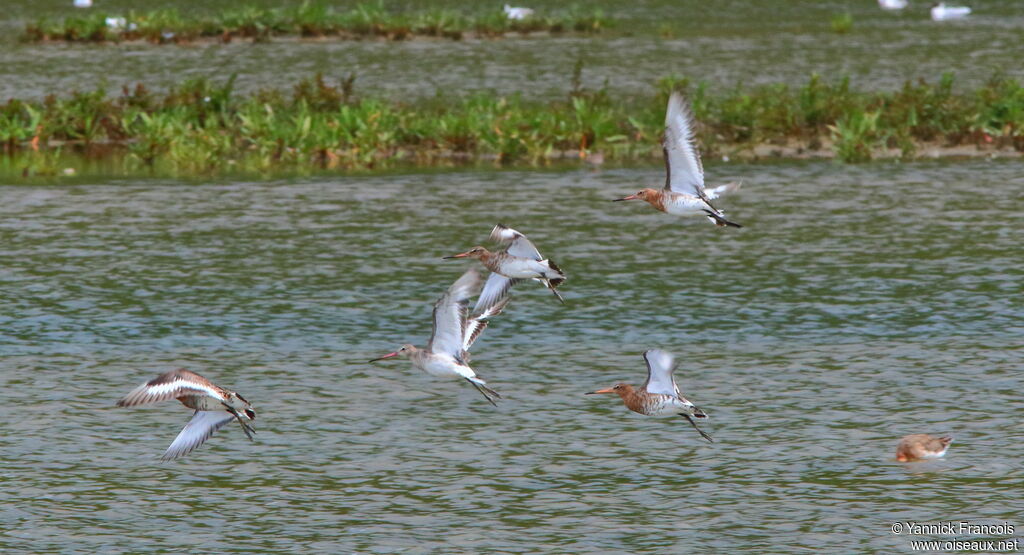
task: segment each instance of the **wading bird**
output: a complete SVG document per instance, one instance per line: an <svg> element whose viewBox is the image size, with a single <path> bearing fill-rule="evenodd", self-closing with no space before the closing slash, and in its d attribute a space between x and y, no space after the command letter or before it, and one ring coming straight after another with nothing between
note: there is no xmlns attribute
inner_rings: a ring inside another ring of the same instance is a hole
<svg viewBox="0 0 1024 555"><path fill-rule="evenodd" d="M183 369L179 369L166 372L139 386L118 402L117 406L126 407L159 402L170 399L177 399L185 406L195 410L193 417L181 431L163 455L162 460L171 460L185 455L201 445L216 431L233 420L237 420L250 441L255 430L250 423L255 420L256 415L251 404L239 394L218 386L196 373Z"/></svg>
<svg viewBox="0 0 1024 555"><path fill-rule="evenodd" d="M934 21L940 21L966 18L972 11L970 7L958 6L948 6L940 2L932 5L930 12L931 19Z"/></svg>
<svg viewBox="0 0 1024 555"><path fill-rule="evenodd" d="M648 378L639 391L627 383L620 383L615 386L587 393L587 395L598 394L618 394L629 410L648 416L684 416L701 436L709 442L713 442L712 438L698 427L694 419L707 419L708 415L701 409L682 396L673 376L676 367L673 356L668 352L657 349L645 351L644 356L648 370Z"/></svg>
<svg viewBox="0 0 1024 555"><path fill-rule="evenodd" d="M523 20L533 15L534 14L534 10L530 8L520 7L515 7L505 4L503 7L503 11L509 20Z"/></svg>
<svg viewBox="0 0 1024 555"><path fill-rule="evenodd" d="M879 5L882 9L889 10L901 10L907 7L908 3L908 0L878 0Z"/></svg>
<svg viewBox="0 0 1024 555"><path fill-rule="evenodd" d="M496 406L495 400L502 397L487 385L469 365L469 348L487 325L488 319L500 313L507 303L508 298L501 298L486 310L471 318L468 317L468 301L480 287L482 279L476 268L470 268L435 303L433 313L433 332L426 348L422 349L410 344L402 345L399 350L371 360L371 362L392 358L409 358L413 366L434 376L463 379L472 384L491 404Z"/></svg>
<svg viewBox="0 0 1024 555"><path fill-rule="evenodd" d="M951 436L936 437L926 434L914 434L905 436L901 439L897 447L896 454L896 460L900 462L910 462L925 459L939 458L944 456L953 439Z"/></svg>
<svg viewBox="0 0 1024 555"><path fill-rule="evenodd" d="M506 296L513 285L525 279L534 279L546 286L561 303L565 301L556 289L567 277L553 261L543 258L535 246L522 234L500 223L493 228L490 239L501 244L508 244L504 251L490 252L485 247L478 246L460 254L444 257L445 259L468 258L478 259L491 273L474 308L478 312L485 310Z"/></svg>
<svg viewBox="0 0 1024 555"><path fill-rule="evenodd" d="M703 168L694 133L695 121L691 110L680 93L672 93L668 105L665 122L666 128L662 145L666 169L666 181L663 189L646 188L614 201L643 200L662 212L674 215L703 215L718 226L743 227L726 219L723 212L713 206L710 200L739 188L739 183L732 183L705 190Z"/></svg>

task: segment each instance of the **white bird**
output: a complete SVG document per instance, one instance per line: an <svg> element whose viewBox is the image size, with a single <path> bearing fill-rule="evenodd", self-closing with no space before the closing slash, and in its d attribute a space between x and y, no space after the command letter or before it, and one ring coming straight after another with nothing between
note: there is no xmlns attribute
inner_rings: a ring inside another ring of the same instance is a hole
<svg viewBox="0 0 1024 555"><path fill-rule="evenodd" d="M92 0L73 0L74 7L79 8L87 8L92 7L93 3Z"/></svg>
<svg viewBox="0 0 1024 555"><path fill-rule="evenodd" d="M882 9L889 10L901 10L907 7L909 1L905 0L878 0L879 5Z"/></svg>
<svg viewBox="0 0 1024 555"><path fill-rule="evenodd" d="M112 30L122 30L126 28L127 24L126 18L122 17L105 17L105 25Z"/></svg>
<svg viewBox="0 0 1024 555"><path fill-rule="evenodd" d="M932 21L941 21L955 19L959 19L967 17L972 11L970 7L958 6L947 6L943 3L932 4L930 13Z"/></svg>
<svg viewBox="0 0 1024 555"><path fill-rule="evenodd" d="M718 226L743 227L726 219L723 212L714 207L710 200L738 188L740 184L732 183L705 190L703 169L694 133L695 121L691 110L680 93L674 92L670 97L666 114L666 129L662 145L666 168L666 182L663 189L645 188L632 195L613 200L620 201L642 199L661 211L675 215L703 215Z"/></svg>
<svg viewBox="0 0 1024 555"><path fill-rule="evenodd" d="M530 8L520 7L513 7L505 3L503 10L507 17L512 20L522 20L534 15L534 10Z"/></svg>
<svg viewBox="0 0 1024 555"><path fill-rule="evenodd" d="M469 365L469 348L487 325L488 319L500 313L507 303L507 298L500 300L483 312L472 318L468 318L468 301L480 287L482 278L476 268L471 268L452 284L434 305L432 337L424 350L409 344L402 345L399 350L374 359L369 362L398 357L410 359L414 367L438 377L464 379L473 385L491 404L496 406L495 399L501 399L500 394L488 387Z"/></svg>
<svg viewBox="0 0 1024 555"><path fill-rule="evenodd" d="M233 420L237 420L250 441L255 430L250 423L255 420L256 414L251 404L239 394L216 385L199 374L183 369L177 369L162 374L136 388L117 403L121 408L176 399L186 406L195 410L193 416L164 453L163 460L169 460L184 456L205 442L216 431Z"/></svg>
<svg viewBox="0 0 1024 555"><path fill-rule="evenodd" d="M504 225L499 223L492 230L490 237L492 241L508 245L504 251L492 252L481 246L474 247L468 251L443 258L449 259L460 258L477 258L491 273L473 310L478 311L485 310L506 296L512 286L526 279L533 279L545 285L564 304L564 300L557 290L558 286L565 281L566 276L554 262L543 257L535 246L521 233Z"/></svg>

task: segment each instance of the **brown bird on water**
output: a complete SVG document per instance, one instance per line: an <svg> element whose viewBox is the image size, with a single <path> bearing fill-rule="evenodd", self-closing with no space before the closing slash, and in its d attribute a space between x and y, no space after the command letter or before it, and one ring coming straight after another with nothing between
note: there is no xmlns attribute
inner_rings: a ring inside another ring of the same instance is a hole
<svg viewBox="0 0 1024 555"><path fill-rule="evenodd" d="M899 462L910 462L925 459L939 458L944 456L953 439L949 436L936 437L926 434L913 434L905 436L901 439L897 447L896 454L896 460Z"/></svg>
<svg viewBox="0 0 1024 555"><path fill-rule="evenodd" d="M648 378L642 387L638 390L625 383L620 383L612 387L598 390L586 394L618 394L628 409L634 412L649 416L684 416L701 436L709 442L713 442L712 438L698 427L693 418L707 419L708 415L701 409L682 396L673 376L676 367L673 356L668 352L657 349L645 351L644 356L648 369Z"/></svg>

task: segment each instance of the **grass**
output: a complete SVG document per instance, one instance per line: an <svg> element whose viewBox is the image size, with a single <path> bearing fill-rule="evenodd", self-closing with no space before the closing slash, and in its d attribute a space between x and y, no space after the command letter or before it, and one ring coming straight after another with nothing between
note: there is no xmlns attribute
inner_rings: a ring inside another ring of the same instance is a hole
<svg viewBox="0 0 1024 555"><path fill-rule="evenodd" d="M184 175L239 171L291 172L305 168L364 170L400 166L433 166L479 161L501 164L540 165L599 152L610 162L658 158L666 101L671 90L680 89L691 99L699 122L698 137L705 156L735 155L779 148L791 157L811 152L849 162L864 162L878 155L912 158L923 147L975 146L979 148L1024 151L1024 88L1019 81L998 77L971 91L955 92L951 75L937 82L909 82L897 91L865 92L854 90L846 78L829 82L814 74L803 86L773 85L712 91L708 85L673 76L659 81L646 96L626 97L581 87L578 65L572 86L563 99L543 100L485 92L446 94L405 102L357 94L354 74L333 83L318 76L298 82L290 91L266 90L244 96L233 92L233 78L218 83L196 79L159 94L139 84L110 97L102 91L77 92L40 101L11 100L0 106L0 158L19 160L27 173L47 173L58 158L74 155L92 159L118 159L126 171L153 168Z"/></svg>
<svg viewBox="0 0 1024 555"><path fill-rule="evenodd" d="M416 12L390 12L380 3L361 3L346 11L336 11L321 2L308 1L279 8L246 7L229 9L209 16L180 12L174 8L145 12L130 11L126 14L110 14L97 10L83 16L69 17L59 21L44 19L26 25L22 38L26 41L111 42L142 40L158 44L185 43L201 40L230 41L235 38L266 40L276 36L331 37L340 39L381 38L400 40L415 37L438 37L458 40L468 35L479 37L498 37L513 33L529 34L535 32L562 33L598 33L611 23L599 10L585 11L573 5L558 13L540 13L522 20L509 20L499 7L474 14L439 9Z"/></svg>

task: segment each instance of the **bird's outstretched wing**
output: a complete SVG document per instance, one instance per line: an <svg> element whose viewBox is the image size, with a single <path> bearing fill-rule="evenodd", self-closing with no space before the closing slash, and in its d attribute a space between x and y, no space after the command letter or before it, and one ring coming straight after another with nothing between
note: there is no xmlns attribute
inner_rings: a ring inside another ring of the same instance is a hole
<svg viewBox="0 0 1024 555"><path fill-rule="evenodd" d="M704 197L704 174L701 160L695 137L695 120L690 107L679 92L674 92L670 97L666 114L663 148L666 166L666 180L665 189L680 193Z"/></svg>
<svg viewBox="0 0 1024 555"><path fill-rule="evenodd" d="M643 387L648 393L669 395L679 397L680 393L673 376L674 367L674 357L668 352L658 349L645 351L644 356L648 369L648 377Z"/></svg>
<svg viewBox="0 0 1024 555"><path fill-rule="evenodd" d="M457 280L448 289L434 305L433 316L433 332L428 347L431 352L446 354L454 358L461 358L464 342L469 300L479 288L482 279L479 272L474 268L470 268Z"/></svg>
<svg viewBox="0 0 1024 555"><path fill-rule="evenodd" d="M116 406L133 406L154 403L190 394L201 395L207 395L223 400L223 395L220 389L198 374L184 369L178 369L166 372L139 386L119 401Z"/></svg>
<svg viewBox="0 0 1024 555"><path fill-rule="evenodd" d="M220 411L196 411L191 419L181 431L163 455L161 460L172 460L186 455L201 445L212 436L214 432L236 418L229 413Z"/></svg>
<svg viewBox="0 0 1024 555"><path fill-rule="evenodd" d="M468 352L471 346L487 326L490 318L501 313L509 301L509 297L506 296L480 313L468 320L467 323L463 345L463 350ZM463 359L469 359L464 353Z"/></svg>
<svg viewBox="0 0 1024 555"><path fill-rule="evenodd" d="M539 261L543 259L536 247L521 233L504 225L499 223L493 229L490 235L490 239L499 243L508 245L506 252L510 255L522 258L527 258Z"/></svg>

